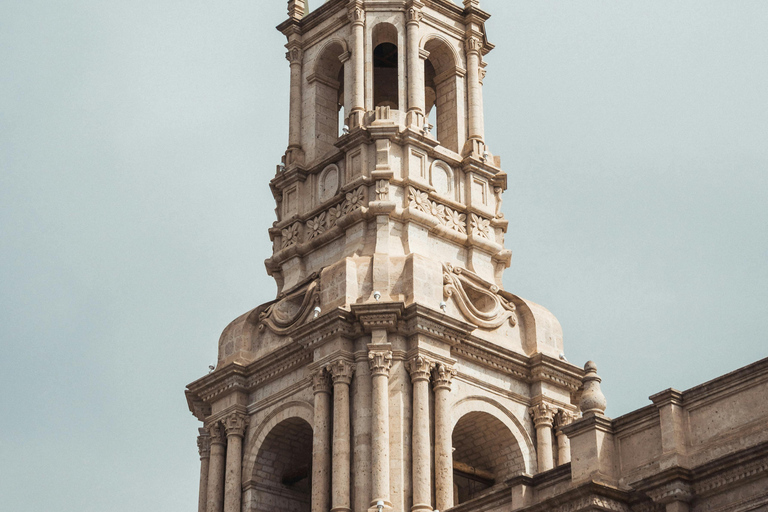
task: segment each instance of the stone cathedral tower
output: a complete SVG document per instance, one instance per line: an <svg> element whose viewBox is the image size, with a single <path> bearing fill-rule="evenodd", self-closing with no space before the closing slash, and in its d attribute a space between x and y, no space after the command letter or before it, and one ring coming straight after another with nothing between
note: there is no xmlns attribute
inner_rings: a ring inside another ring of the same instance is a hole
<svg viewBox="0 0 768 512"><path fill-rule="evenodd" d="M278 297L233 320L220 337L216 370L187 386L188 407L203 424L198 441L201 458L199 512L421 512L451 509L457 512L715 512L768 511L768 358L685 392L670 389L651 396L652 404L613 420L604 415L606 405L593 362L579 369L564 360L560 324L547 310L502 289L502 274L511 261L503 240L509 224L499 211L507 177L484 137L482 86L486 54L494 48L487 40L479 0L387 0L329 0L308 15L304 0L288 1L289 18L277 28L286 36L290 71L290 116L288 148L270 184L277 206L277 219L269 232L274 251L265 266L277 283Z"/></svg>
<svg viewBox="0 0 768 512"><path fill-rule="evenodd" d="M199 440L202 457L200 512L272 511L320 512L409 511L445 510L517 475L533 475L569 461L568 438L557 428L571 420L584 371L564 361L560 325L546 309L502 289L502 274L512 254L503 244L508 225L499 210L508 179L484 137L482 85L485 74L484 56L493 49L483 26L489 15L473 0L458 5L450 0L329 0L308 15L303 0L288 1L289 18L277 28L286 36L290 74L290 121L287 151L270 184L277 206L277 219L269 233L274 252L265 265L279 286L277 298L235 319L222 333L216 370L188 386L187 397L191 409L204 424Z"/></svg>

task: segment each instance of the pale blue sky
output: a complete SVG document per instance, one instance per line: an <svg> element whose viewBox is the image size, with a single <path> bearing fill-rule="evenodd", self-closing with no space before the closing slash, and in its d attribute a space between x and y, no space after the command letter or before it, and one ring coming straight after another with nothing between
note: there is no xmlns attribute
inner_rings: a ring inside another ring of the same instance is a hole
<svg viewBox="0 0 768 512"><path fill-rule="evenodd" d="M285 18L285 2L260 0L0 0L0 362L0 411L0 509L12 511L188 511L196 508L199 463L195 442L197 422L186 409L183 390L215 361L218 334L231 319L274 296L274 287L262 264L271 251L266 230L274 219L268 182L287 142L287 65L283 37L273 28ZM497 48L489 56L485 92L487 141L510 177L503 210L511 222L506 244L515 252L504 287L551 309L563 323L567 357L576 364L596 360L612 417L648 404L647 396L671 386L684 389L768 355L764 330L768 289L768 1L654 0L482 0L482 7L494 15L486 28Z"/></svg>

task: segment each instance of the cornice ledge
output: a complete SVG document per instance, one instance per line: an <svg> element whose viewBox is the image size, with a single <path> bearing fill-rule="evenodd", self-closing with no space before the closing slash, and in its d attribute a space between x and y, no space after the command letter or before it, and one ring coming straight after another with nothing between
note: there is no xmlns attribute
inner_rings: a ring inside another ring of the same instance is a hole
<svg viewBox="0 0 768 512"><path fill-rule="evenodd" d="M383 329L389 332L393 332L397 330L404 310L404 304L401 302L373 302L375 303L357 304L350 305L352 312L364 330L369 333L375 329Z"/></svg>
<svg viewBox="0 0 768 512"><path fill-rule="evenodd" d="M496 345L490 342L474 336L470 336L466 341L459 346L454 347L452 351L471 359L484 366L502 370L523 380L529 384L531 381L532 375L529 369L529 359L525 356Z"/></svg>
<svg viewBox="0 0 768 512"><path fill-rule="evenodd" d="M567 388L571 392L575 392L580 388L582 384L581 380L584 374L584 370L576 365L539 353L530 357L530 365L532 377L532 382L548 381Z"/></svg>
<svg viewBox="0 0 768 512"><path fill-rule="evenodd" d="M461 344L469 337L475 326L459 320L420 304L414 303L406 308L403 315L404 325L404 335L409 336L422 334L444 342L452 346L457 346Z"/></svg>
<svg viewBox="0 0 768 512"><path fill-rule="evenodd" d="M643 493L652 499L654 503L665 504L674 501L682 501L689 502L692 498L692 492L691 485L693 481L693 473L689 469L678 466L673 466L649 477L636 482L631 485L633 489Z"/></svg>
<svg viewBox="0 0 768 512"><path fill-rule="evenodd" d="M631 498L630 494L617 488L596 482L588 482L582 485L539 503L519 510L519 512L589 512L597 511L614 512L632 512L629 502Z"/></svg>
<svg viewBox="0 0 768 512"><path fill-rule="evenodd" d="M591 429L599 430L610 434L614 433L613 425L611 419L601 414L591 413L579 419L575 419L572 424L561 427L561 430L570 438Z"/></svg>
<svg viewBox="0 0 768 512"><path fill-rule="evenodd" d="M329 339L335 336L350 339L356 335L355 320L353 314L340 308L336 309L313 320L303 325L298 327L291 333L291 337L305 350L313 349L323 344Z"/></svg>
<svg viewBox="0 0 768 512"><path fill-rule="evenodd" d="M704 496L721 492L723 487L742 485L745 481L768 473L768 441L706 463L694 469L695 482L693 488L697 497Z"/></svg>

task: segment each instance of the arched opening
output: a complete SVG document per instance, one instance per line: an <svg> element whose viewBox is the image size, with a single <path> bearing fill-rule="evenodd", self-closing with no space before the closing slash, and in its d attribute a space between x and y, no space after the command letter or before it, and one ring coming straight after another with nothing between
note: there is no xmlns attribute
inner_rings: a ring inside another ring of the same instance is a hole
<svg viewBox="0 0 768 512"><path fill-rule="evenodd" d="M345 50L340 42L334 41L323 49L317 61L315 71L308 80L315 86L314 96L315 100L314 122L315 140L317 156L321 156L334 148L334 144L342 133L345 122L344 103L344 66L341 60Z"/></svg>
<svg viewBox="0 0 768 512"><path fill-rule="evenodd" d="M497 483L501 483L513 476L524 472L525 466L522 452L512 433L500 420L485 412L469 412L459 419L452 433L454 480L454 503L458 505L474 498Z"/></svg>
<svg viewBox="0 0 768 512"><path fill-rule="evenodd" d="M425 103L427 119L433 127L433 133L443 146L458 153L460 145L459 134L460 129L459 120L459 81L461 77L454 53L446 41L436 38L432 38L423 46L429 55L424 64L425 88Z"/></svg>
<svg viewBox="0 0 768 512"><path fill-rule="evenodd" d="M386 23L380 23L373 28L373 85L374 107L387 106L393 109L399 109L399 89L398 85L399 71L399 58L397 42L397 30L393 25Z"/></svg>
<svg viewBox="0 0 768 512"><path fill-rule="evenodd" d="M293 417L278 423L265 438L258 452L254 469L253 479L259 483L252 509L255 512L281 511L288 512L311 512L311 472L312 450L312 428L304 419Z"/></svg>

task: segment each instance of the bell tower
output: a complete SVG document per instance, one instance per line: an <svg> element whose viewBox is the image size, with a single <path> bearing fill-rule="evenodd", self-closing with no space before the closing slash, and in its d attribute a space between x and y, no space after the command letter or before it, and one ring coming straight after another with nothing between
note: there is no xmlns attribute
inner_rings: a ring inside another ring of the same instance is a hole
<svg viewBox="0 0 768 512"><path fill-rule="evenodd" d="M189 407L202 423L200 511L224 512L283 510L310 512L440 511L471 500L515 476L536 474L569 461L568 439L559 431L573 416L583 371L564 360L560 324L546 309L502 289L502 273L510 265L511 253L503 244L508 225L500 210L507 177L485 140L482 90L486 54L494 48L485 35L486 14L475 0L459 5L450 0L329 0L309 13L305 0L288 1L288 19L277 27L286 37L290 76L288 147L270 183L278 216L269 232L273 251L265 266L278 285L278 297L235 319L221 334L216 370L187 386Z"/></svg>

